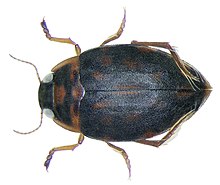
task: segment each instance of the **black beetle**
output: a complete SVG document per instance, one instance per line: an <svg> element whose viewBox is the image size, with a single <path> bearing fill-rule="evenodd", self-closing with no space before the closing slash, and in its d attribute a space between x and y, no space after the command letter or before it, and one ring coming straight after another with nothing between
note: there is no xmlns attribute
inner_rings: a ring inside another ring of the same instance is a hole
<svg viewBox="0 0 220 185"><path fill-rule="evenodd" d="M169 139L181 125L185 121L188 119L198 110L208 97L211 91L211 87L209 83L198 70L186 62L180 59L175 50L166 42L142 42L132 41L131 44L115 45L105 45L121 36L126 20L126 13L124 10L124 17L117 33L111 36L107 39L98 47L81 53L80 46L69 38L56 38L51 36L44 20L42 21L41 25L46 36L49 40L63 43L74 44L77 56L65 60L54 67L51 73L41 81L36 68L32 63L20 60L20 61L28 63L35 67L40 82L39 93L39 103L42 111L60 126L70 131L80 133L78 143L73 145L53 148L49 153L44 165L48 168L53 155L56 151L67 150L73 150L83 142L84 136L104 141L112 148L121 153L126 162L130 177L131 171L131 166L127 153L122 149L109 142L118 141L135 141L135 142L158 147ZM166 133L164 137L160 140L149 140L147 139L161 134ZM170 54L160 50L157 48L163 48L168 50ZM40 124L38 128L28 133L35 131L42 125ZM41 114L41 124L42 122L42 112Z"/></svg>

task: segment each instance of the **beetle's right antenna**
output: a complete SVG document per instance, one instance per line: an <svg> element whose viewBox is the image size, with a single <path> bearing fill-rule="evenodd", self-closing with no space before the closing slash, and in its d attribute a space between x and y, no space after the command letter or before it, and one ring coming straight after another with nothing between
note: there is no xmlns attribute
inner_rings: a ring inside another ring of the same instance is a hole
<svg viewBox="0 0 220 185"><path fill-rule="evenodd" d="M18 61L26 63L33 66L35 69L39 82L41 82L41 81L38 71L37 67L32 63L27 61L22 60L15 57L10 54L9 55L9 56Z"/></svg>
<svg viewBox="0 0 220 185"><path fill-rule="evenodd" d="M21 62L22 62L32 65L35 69L39 82L41 83L41 81L38 71L37 67L32 63L27 61L22 60L15 57L10 54L9 55L9 56L16 60L20 61ZM33 130L28 132L22 132L14 130L13 131L19 134L30 134L34 132L40 128L42 124L43 116L43 110L41 110L41 117L39 126Z"/></svg>

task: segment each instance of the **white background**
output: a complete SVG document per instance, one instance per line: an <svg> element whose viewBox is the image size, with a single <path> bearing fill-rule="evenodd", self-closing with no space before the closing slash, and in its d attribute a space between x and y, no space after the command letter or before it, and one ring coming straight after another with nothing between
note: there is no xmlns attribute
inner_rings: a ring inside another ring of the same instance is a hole
<svg viewBox="0 0 220 185"><path fill-rule="evenodd" d="M168 0L141 1L101 0L69 0L56 1L40 0L36 1L22 0L10 0L1 3L1 9L0 13L1 25L0 34L1 40L0 65L1 94L0 153L0 184L73 184L136 184L163 185L202 184L209 184L213 185L220 184L219 170L220 162L219 143L220 139L219 112L220 97L219 88L219 69L220 57L219 53L220 33L219 23L220 17L219 4L218 0L186 0L182 1ZM205 105L198 111L196 115L184 124L177 137L167 145L163 146L159 149L131 142L115 144L126 150L130 157L132 168L132 178L128 181L128 172L122 157L102 142L86 138L83 144L73 152L69 151L56 153L52 161L48 173L42 165L49 151L52 147L76 143L79 134L72 133L63 129L45 117L43 121L43 125L40 130L30 135L16 135L12 130L28 131L34 128L39 124L40 114L37 95L39 82L32 67L16 61L9 57L9 53L19 58L30 61L37 65L42 79L54 65L63 60L74 55L74 48L70 45L51 42L45 38L40 23L45 16L51 35L58 37L70 37L81 46L82 51L98 46L110 35L116 32L121 22L123 15L123 7L127 8L127 18L126 27L122 37L111 43L128 43L132 40L147 41L168 41L177 48L180 56L201 71L211 84L214 90Z"/></svg>

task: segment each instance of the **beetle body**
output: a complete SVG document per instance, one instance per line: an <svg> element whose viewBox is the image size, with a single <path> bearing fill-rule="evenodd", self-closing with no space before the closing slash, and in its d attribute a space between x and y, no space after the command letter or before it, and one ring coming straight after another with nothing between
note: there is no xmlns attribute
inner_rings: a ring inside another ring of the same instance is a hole
<svg viewBox="0 0 220 185"><path fill-rule="evenodd" d="M100 140L111 141L132 141L151 137L165 132L175 124L180 118L191 110L197 110L207 97L207 90L210 86L203 76L195 69L192 66L188 69L200 79L200 83L196 82L197 86L201 89L195 92L188 81L183 75L175 63L171 55L165 52L143 46L129 44L125 45L104 46L86 51L79 56L68 60L68 62L64 61L60 67L54 69L52 84L46 83L51 87L46 90L42 86L39 90L39 97L41 108L48 108L53 111L55 122L61 123L71 130L76 129L86 136ZM43 102L48 100L44 92L48 90L49 106L45 107Z"/></svg>

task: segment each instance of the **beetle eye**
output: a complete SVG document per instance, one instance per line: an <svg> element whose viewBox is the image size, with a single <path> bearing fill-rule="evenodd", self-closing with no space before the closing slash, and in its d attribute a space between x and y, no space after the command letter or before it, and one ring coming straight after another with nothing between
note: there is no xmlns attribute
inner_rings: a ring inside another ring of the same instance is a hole
<svg viewBox="0 0 220 185"><path fill-rule="evenodd" d="M44 83L48 83L52 81L53 79L53 73L51 73L47 74L43 79L42 82Z"/></svg>
<svg viewBox="0 0 220 185"><path fill-rule="evenodd" d="M52 110L50 109L45 108L44 110L43 108L43 113L49 118L53 119L54 118L54 114Z"/></svg>

